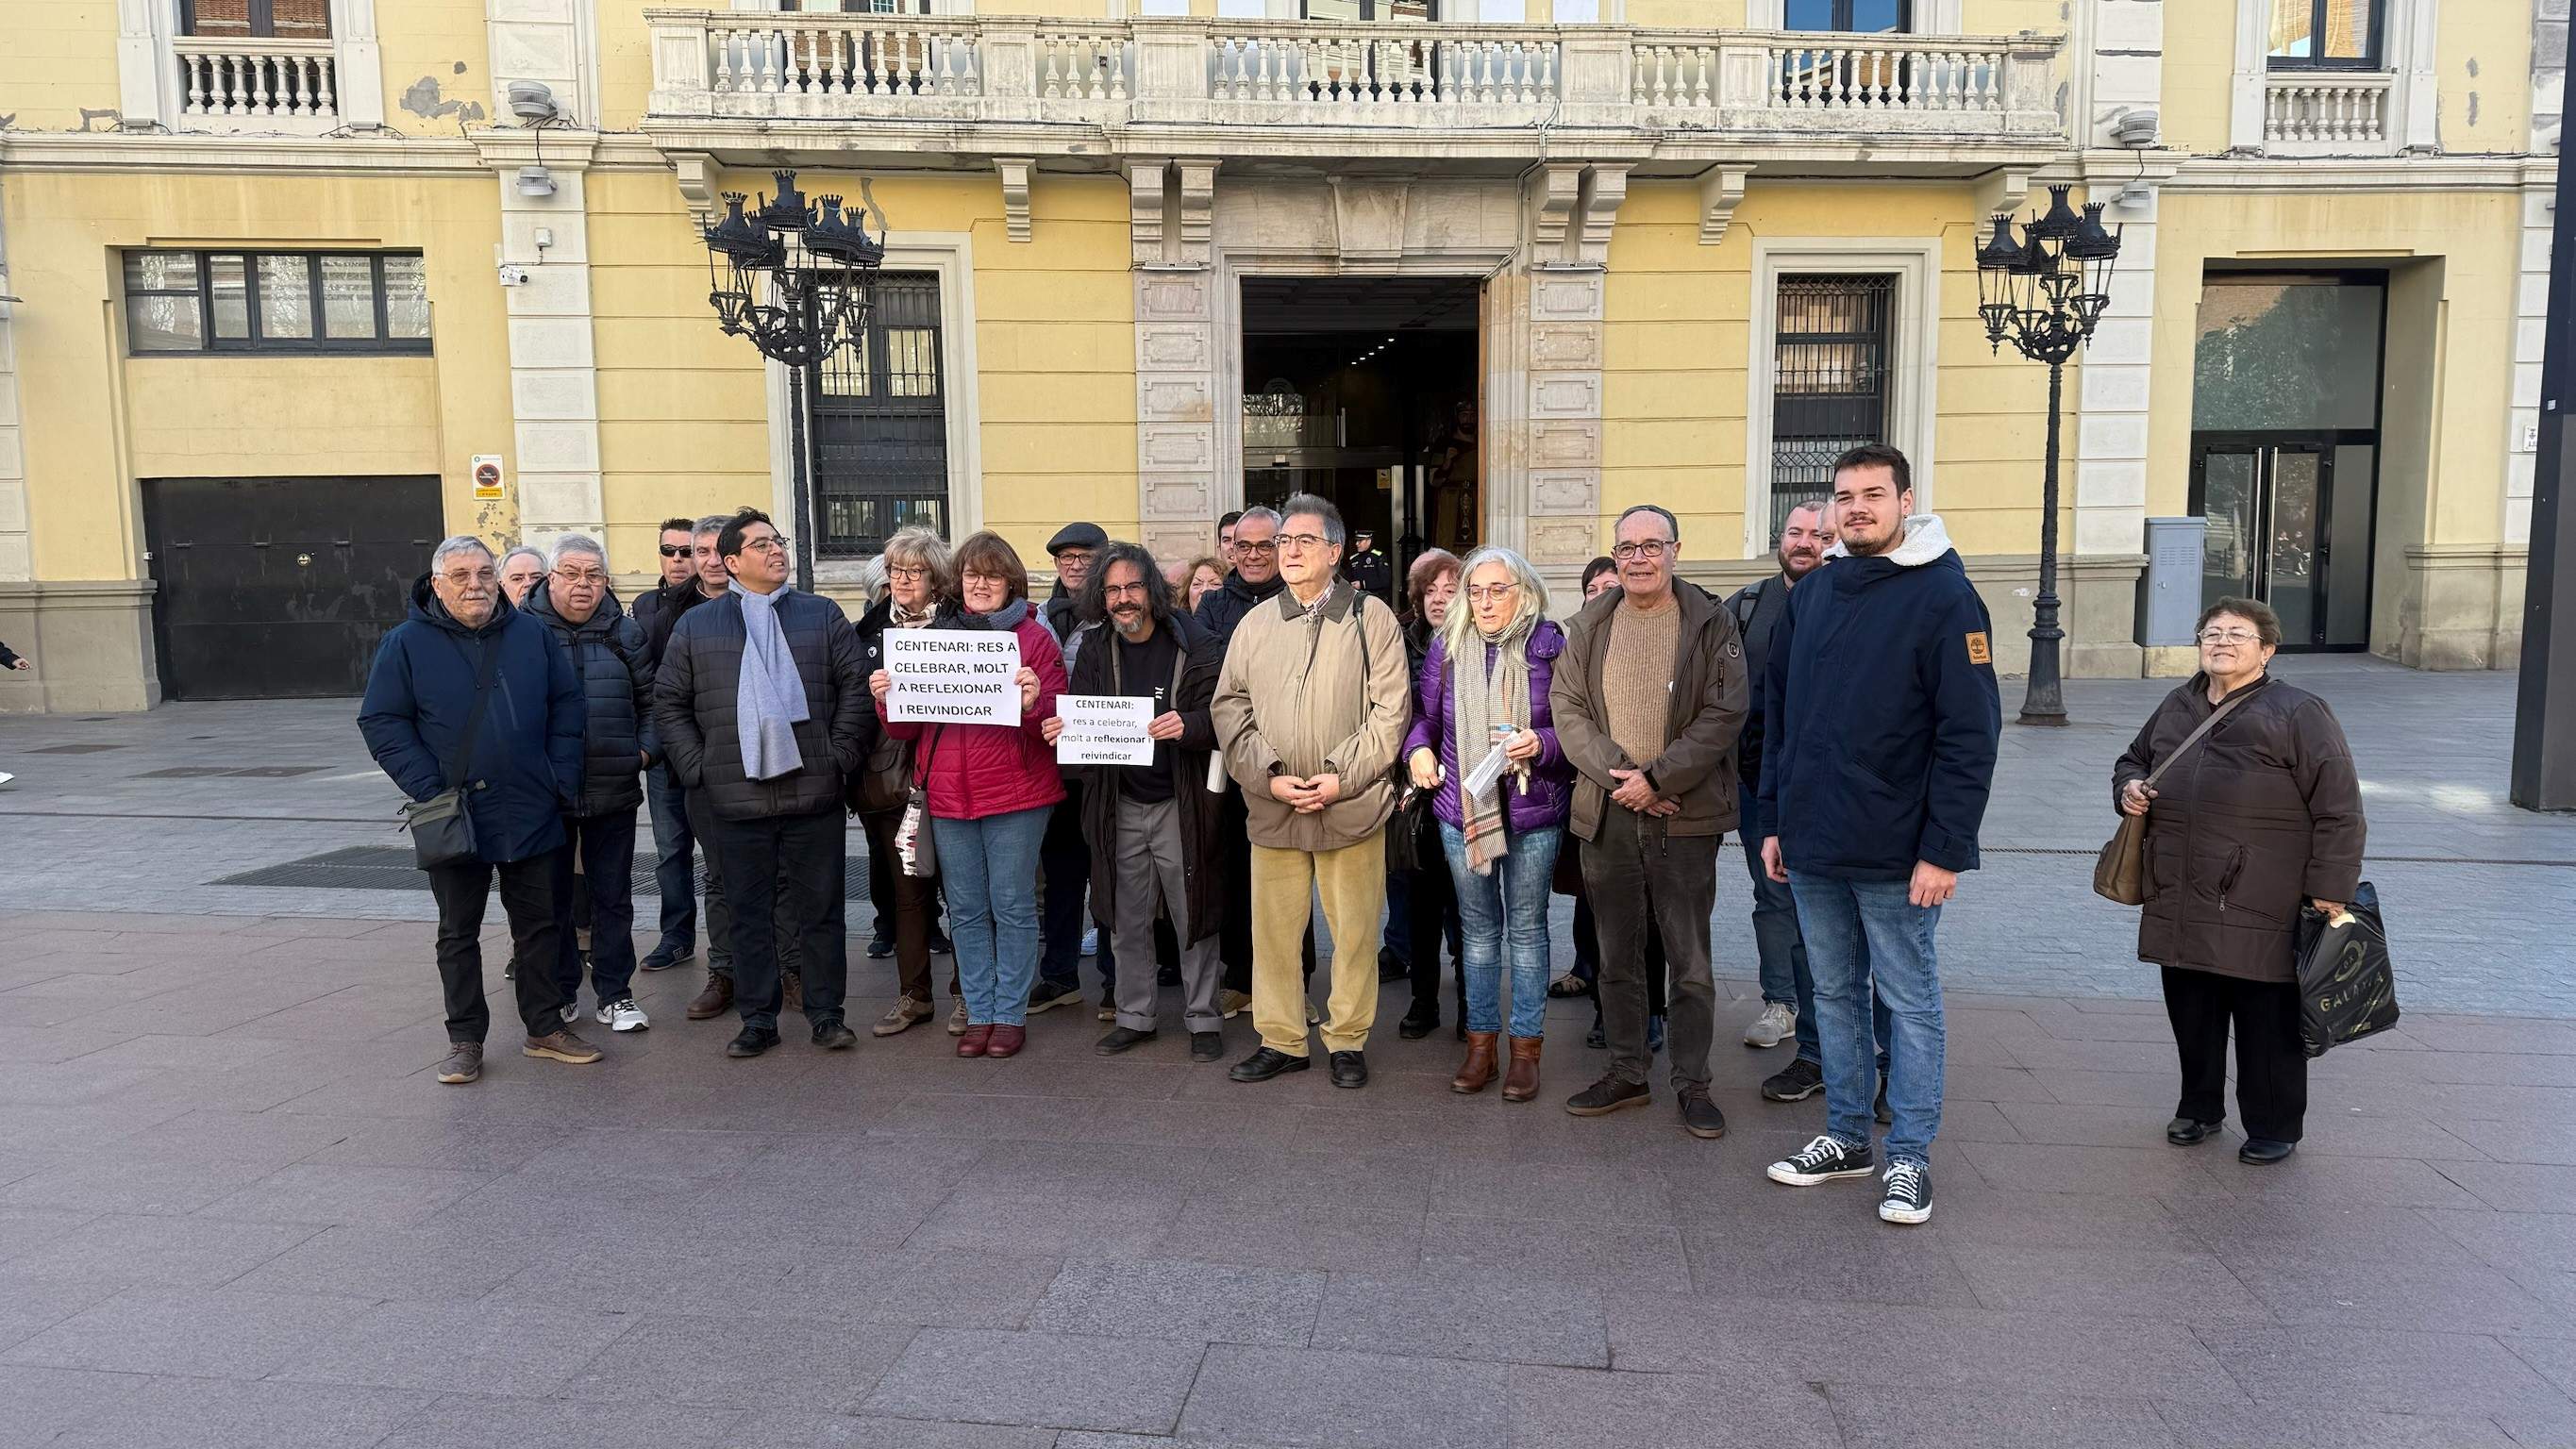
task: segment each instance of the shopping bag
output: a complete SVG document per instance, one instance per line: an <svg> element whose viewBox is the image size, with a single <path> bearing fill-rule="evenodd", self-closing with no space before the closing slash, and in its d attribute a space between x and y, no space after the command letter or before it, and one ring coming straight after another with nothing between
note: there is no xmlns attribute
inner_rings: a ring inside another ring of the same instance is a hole
<svg viewBox="0 0 2576 1449"><path fill-rule="evenodd" d="M2333 1046L2359 1040L2394 1026L2399 1018L2391 959L2375 888L2363 881L2343 911L2330 919L2311 903L2302 906L2295 934L2301 1007L2300 1028L2305 1055L2316 1058Z"/></svg>

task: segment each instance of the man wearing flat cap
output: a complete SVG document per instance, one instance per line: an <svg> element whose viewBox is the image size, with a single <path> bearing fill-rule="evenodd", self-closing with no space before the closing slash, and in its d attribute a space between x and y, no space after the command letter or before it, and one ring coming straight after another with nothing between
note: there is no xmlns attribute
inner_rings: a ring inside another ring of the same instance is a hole
<svg viewBox="0 0 2576 1449"><path fill-rule="evenodd" d="M1078 971L1089 917L1084 905L1092 858L1082 830L1082 785L1067 779L1064 800L1056 806L1041 845L1040 867L1044 885L1041 907L1041 962L1027 1009L1033 1014L1061 1006L1079 1008L1084 999ZM1103 529L1091 522L1074 522L1058 530L1046 543L1058 576L1053 593L1042 609L1042 619L1058 638L1068 673L1085 641L1098 633L1101 621L1081 619L1077 602L1098 554L1109 541ZM1108 935L1097 939L1097 962L1102 979L1101 1020L1114 1020L1115 961Z"/></svg>

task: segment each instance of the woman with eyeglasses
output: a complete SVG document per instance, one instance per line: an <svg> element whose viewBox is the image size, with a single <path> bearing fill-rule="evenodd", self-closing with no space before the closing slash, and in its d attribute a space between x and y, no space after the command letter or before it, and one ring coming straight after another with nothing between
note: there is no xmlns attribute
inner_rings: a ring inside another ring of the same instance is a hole
<svg viewBox="0 0 2576 1449"><path fill-rule="evenodd" d="M884 952L873 938L867 952L873 958L891 954L897 962L899 995L871 1030L876 1037L893 1036L934 1017L931 965L937 914L937 881L910 877L897 868L896 836L911 783L915 745L888 732L881 737L861 771L849 779L850 804L866 831L872 867L885 863L884 890L893 927ZM886 590L856 623L865 667L873 680L884 667L884 639L889 630L953 627L957 611L952 557L946 543L925 526L904 527L887 540L882 557ZM949 1033L962 1037L968 1026L968 1010L953 968L948 985L953 1004Z"/></svg>
<svg viewBox="0 0 2576 1449"><path fill-rule="evenodd" d="M1574 771L1557 744L1548 692L1564 632L1545 617L1547 590L1528 563L1511 550L1491 546L1472 553L1464 565L1464 602L1453 604L1417 675L1416 716L1405 750L1415 787L1431 791L1461 924L1467 1049L1451 1090L1464 1094L1480 1093L1494 1078L1503 1026L1500 989L1506 955L1511 975L1508 1065L1501 1097L1508 1102L1528 1102L1538 1091L1550 955L1548 912L1551 875L1570 807ZM1502 766L1490 775L1480 767L1499 749Z"/></svg>
<svg viewBox="0 0 2576 1449"><path fill-rule="evenodd" d="M1017 641L1021 720L1017 725L888 723L888 733L915 745L914 777L926 782L928 810L969 1022L956 1047L959 1057L1012 1058L1024 1045L1027 1007L1038 964L1039 938L1036 887L1039 849L1052 808L1066 797L1052 750L1041 731L1067 681L1055 636L1031 607L1026 569L1010 543L988 530L964 539L953 556L962 608L948 627L1010 634ZM892 681L881 669L870 680L882 717Z"/></svg>
<svg viewBox="0 0 2576 1449"><path fill-rule="evenodd" d="M2360 879L2366 829L2356 772L2340 725L2325 701L2266 672L2280 641L2280 621L2271 607L2250 599L2222 598L2203 611L2197 631L2200 672L2163 700L2113 769L2114 803L2123 814L2147 818L2139 959L2158 963L2181 1066L2181 1094L2166 1137L2174 1146L2195 1146L2223 1124L2228 1040L2233 1026L2245 1164L2274 1164L2290 1156L2301 1136L2307 1093L2294 942L2303 906L2332 915L2351 899ZM2186 750L2183 742L2222 709L2227 712Z"/></svg>

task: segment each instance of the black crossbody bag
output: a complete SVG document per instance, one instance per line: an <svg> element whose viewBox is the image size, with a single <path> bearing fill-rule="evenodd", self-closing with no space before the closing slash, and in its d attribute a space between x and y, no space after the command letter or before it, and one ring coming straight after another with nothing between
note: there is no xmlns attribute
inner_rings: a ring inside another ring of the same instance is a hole
<svg viewBox="0 0 2576 1449"><path fill-rule="evenodd" d="M425 870L474 862L480 858L465 800L465 781L498 666L503 641L497 635L487 642L472 710L457 752L446 764L446 789L424 801L406 801L400 808L402 828L411 834L417 868Z"/></svg>

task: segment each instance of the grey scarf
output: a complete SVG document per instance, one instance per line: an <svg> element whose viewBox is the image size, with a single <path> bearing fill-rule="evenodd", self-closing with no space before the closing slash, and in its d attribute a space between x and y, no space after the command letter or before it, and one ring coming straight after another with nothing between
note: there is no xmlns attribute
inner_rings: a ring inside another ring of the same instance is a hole
<svg viewBox="0 0 2576 1449"><path fill-rule="evenodd" d="M1529 728L1532 709L1527 647L1537 619L1537 611L1524 606L1500 632L1488 635L1471 622L1449 635L1463 657L1449 660L1461 820L1467 861L1476 875L1490 874L1493 861L1509 853L1503 792L1514 775L1527 775L1524 766L1508 767L1493 789L1479 796L1468 792L1464 776L1493 748L1492 728L1501 724L1517 732ZM1460 600L1451 609L1466 607Z"/></svg>
<svg viewBox="0 0 2576 1449"><path fill-rule="evenodd" d="M766 596L749 590L736 581L728 588L740 601L745 631L737 694L737 723L745 773L752 780L773 779L801 769L803 764L792 726L810 718L804 686L776 613L778 606L794 592L785 584Z"/></svg>

